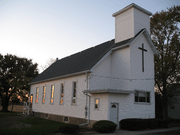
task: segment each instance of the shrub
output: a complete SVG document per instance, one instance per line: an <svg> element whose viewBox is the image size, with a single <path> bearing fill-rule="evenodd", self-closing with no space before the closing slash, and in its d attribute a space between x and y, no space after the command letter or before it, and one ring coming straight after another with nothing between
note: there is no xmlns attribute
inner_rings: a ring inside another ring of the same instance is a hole
<svg viewBox="0 0 180 135"><path fill-rule="evenodd" d="M101 133L111 133L115 131L117 126L116 124L110 121L106 120L102 120L95 122L93 125L93 129L98 132Z"/></svg>
<svg viewBox="0 0 180 135"><path fill-rule="evenodd" d="M160 119L159 118L158 123L159 128L168 128L169 122L169 120L166 120Z"/></svg>
<svg viewBox="0 0 180 135"><path fill-rule="evenodd" d="M148 120L142 119L130 118L132 119L124 119L120 121L120 125L121 129L133 131L136 131L146 129L148 128Z"/></svg>
<svg viewBox="0 0 180 135"><path fill-rule="evenodd" d="M79 130L79 126L78 125L70 124L62 124L59 128L60 132L66 134L74 134L78 132Z"/></svg>
<svg viewBox="0 0 180 135"><path fill-rule="evenodd" d="M148 128L153 129L157 129L158 127L158 119L147 119L148 121Z"/></svg>

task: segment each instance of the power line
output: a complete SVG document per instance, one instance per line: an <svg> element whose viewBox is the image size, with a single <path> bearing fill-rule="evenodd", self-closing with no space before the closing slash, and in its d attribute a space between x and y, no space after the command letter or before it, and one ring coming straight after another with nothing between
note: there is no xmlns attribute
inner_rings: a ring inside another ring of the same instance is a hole
<svg viewBox="0 0 180 135"><path fill-rule="evenodd" d="M124 78L112 77L99 75L93 75L95 74L91 75L92 76L104 78L110 79L123 80L127 80L131 81L136 80L154 80L154 78L151 78L139 79L128 78Z"/></svg>

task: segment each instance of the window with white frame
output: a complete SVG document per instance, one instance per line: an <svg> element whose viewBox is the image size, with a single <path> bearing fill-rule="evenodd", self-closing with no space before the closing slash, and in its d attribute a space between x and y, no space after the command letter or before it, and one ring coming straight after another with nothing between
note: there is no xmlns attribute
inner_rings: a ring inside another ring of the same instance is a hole
<svg viewBox="0 0 180 135"><path fill-rule="evenodd" d="M62 82L60 92L60 104L63 104L64 102L64 84Z"/></svg>
<svg viewBox="0 0 180 135"><path fill-rule="evenodd" d="M73 82L73 91L72 95L73 93L72 98L72 104L76 104L76 97L77 99L76 94L77 86L76 82Z"/></svg>
<svg viewBox="0 0 180 135"><path fill-rule="evenodd" d="M46 88L47 87L43 86L43 97L42 95L43 99L42 97L42 102L44 105L45 101L45 96Z"/></svg>
<svg viewBox="0 0 180 135"><path fill-rule="evenodd" d="M35 102L38 103L39 90L39 87L37 87L36 90L36 97Z"/></svg>
<svg viewBox="0 0 180 135"><path fill-rule="evenodd" d="M150 103L150 92L140 91L135 91L135 102L144 103Z"/></svg>
<svg viewBox="0 0 180 135"><path fill-rule="evenodd" d="M97 97L95 100L95 105L94 109L97 110L99 110L99 103L100 101Z"/></svg>
<svg viewBox="0 0 180 135"><path fill-rule="evenodd" d="M54 102L54 85L51 85L51 92L50 103L53 104Z"/></svg>

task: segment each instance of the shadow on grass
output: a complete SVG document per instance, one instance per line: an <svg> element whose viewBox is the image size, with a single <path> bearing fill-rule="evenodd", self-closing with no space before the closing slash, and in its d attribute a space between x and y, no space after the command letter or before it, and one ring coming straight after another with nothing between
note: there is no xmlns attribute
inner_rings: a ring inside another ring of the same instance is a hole
<svg viewBox="0 0 180 135"><path fill-rule="evenodd" d="M42 134L49 134L54 133L58 131L58 127L62 124L64 123L49 120L37 118L35 117L31 117L27 116L27 118L23 120L21 120L19 121L26 124L30 124L32 126L28 127L24 127L19 129L20 128L5 128L1 129L0 134L5 135L13 135L17 134L18 135L22 135L27 134L25 135L30 135L35 134L33 135Z"/></svg>
<svg viewBox="0 0 180 135"><path fill-rule="evenodd" d="M33 116L17 116L18 113L4 113L0 112L0 119L11 121L12 119L16 118L17 122L13 123L13 125L12 127L4 126L4 127L0 129L0 134L3 135L38 135L44 135L48 134L51 135L57 133L55 134L60 134L59 129L58 129L62 123L63 124L65 123L50 120L38 118ZM80 127L80 129L79 133L84 134L82 133L93 132L93 129L91 128L84 127ZM27 125L31 125L27 127L24 126ZM20 126L15 126L17 125L22 125Z"/></svg>

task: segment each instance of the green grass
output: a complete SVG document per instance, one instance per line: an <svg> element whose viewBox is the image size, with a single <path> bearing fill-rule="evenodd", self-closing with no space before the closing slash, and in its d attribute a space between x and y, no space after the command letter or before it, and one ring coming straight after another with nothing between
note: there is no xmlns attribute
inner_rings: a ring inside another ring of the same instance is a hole
<svg viewBox="0 0 180 135"><path fill-rule="evenodd" d="M25 135L23 134L30 135L40 135L53 134L59 132L59 128L61 124L65 124L64 123L50 120L44 119L39 118L31 116L28 116L24 119L18 120L18 121L23 123L24 124L28 124L32 125L30 127L14 128L4 128L0 129L0 134L3 135ZM23 117L21 116L17 116L18 113L6 112L0 112L0 118L5 117L12 116ZM80 127L80 131L78 132L84 132L93 131L93 129L91 128L84 127Z"/></svg>
<svg viewBox="0 0 180 135"><path fill-rule="evenodd" d="M49 120L33 117L27 117L27 119L21 120L20 121L27 124L31 124L31 127L24 127L20 129L16 128L7 128L1 129L0 134L5 135L15 135L13 134L21 135L25 135L23 134L29 135L33 135L31 134L35 135L50 134L57 132L58 132L58 129L61 124L62 124L64 123Z"/></svg>
<svg viewBox="0 0 180 135"><path fill-rule="evenodd" d="M1 117L14 116L20 113L14 112L0 112L0 117Z"/></svg>

